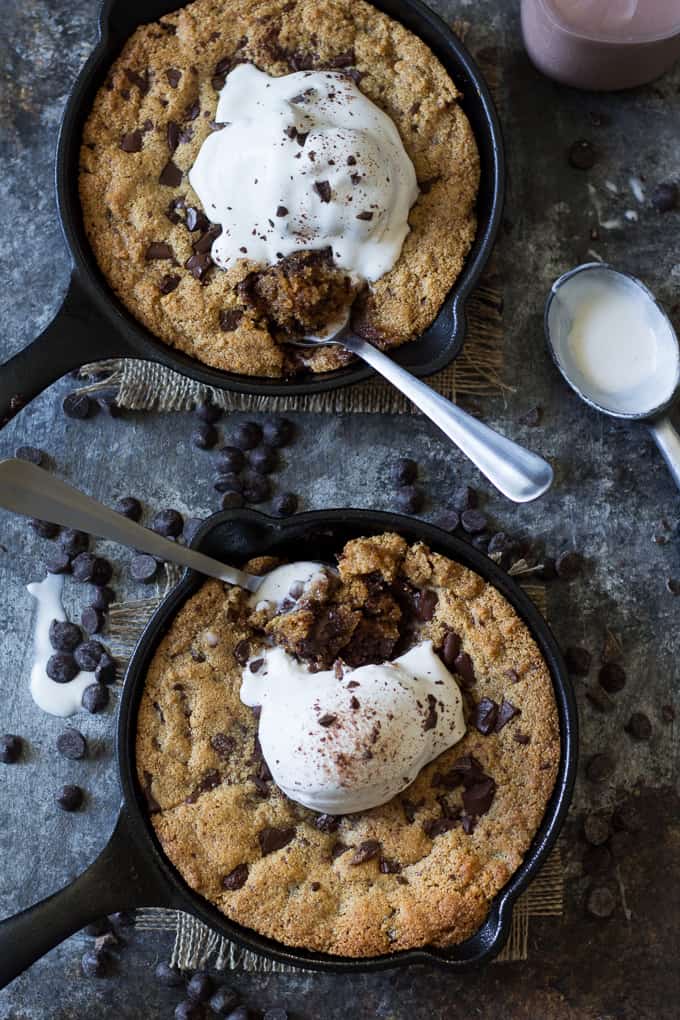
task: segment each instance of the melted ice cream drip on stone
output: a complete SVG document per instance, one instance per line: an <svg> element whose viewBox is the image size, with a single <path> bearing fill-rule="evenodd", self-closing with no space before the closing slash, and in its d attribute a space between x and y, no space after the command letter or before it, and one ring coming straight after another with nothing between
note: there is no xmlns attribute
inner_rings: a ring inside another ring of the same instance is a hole
<svg viewBox="0 0 680 1020"><path fill-rule="evenodd" d="M263 267L297 251L331 249L335 265L361 280L375 281L395 265L409 230L408 214L418 195L415 170L392 120L363 94L348 76L333 71L299 72L274 79L250 64L239 65L228 75L217 106L216 121L224 127L207 137L188 176L210 220L223 228L212 246L212 259L225 270L244 258Z"/></svg>
<svg viewBox="0 0 680 1020"><path fill-rule="evenodd" d="M456 682L434 650L431 641L420 642L393 662L312 673L280 647L269 649L244 668L240 699L248 706L260 706L259 737L262 752L276 784L288 797L315 811L333 814L359 812L383 804L411 784L425 765L462 739L466 731L461 694Z"/></svg>

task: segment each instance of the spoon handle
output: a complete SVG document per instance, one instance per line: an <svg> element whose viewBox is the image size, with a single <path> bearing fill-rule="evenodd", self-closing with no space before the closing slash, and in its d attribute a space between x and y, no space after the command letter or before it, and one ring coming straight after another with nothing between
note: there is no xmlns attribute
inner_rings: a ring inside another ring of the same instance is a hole
<svg viewBox="0 0 680 1020"><path fill-rule="evenodd" d="M121 515L34 465L17 459L0 461L0 506L7 510L83 531L197 571L207 576L252 590L258 587L261 579L225 565L214 559L167 539Z"/></svg>
<svg viewBox="0 0 680 1020"><path fill-rule="evenodd" d="M650 431L663 457L676 484L680 489L680 436L671 421L667 413L650 424Z"/></svg>
<svg viewBox="0 0 680 1020"><path fill-rule="evenodd" d="M429 386L409 373L371 344L352 335L342 336L342 344L373 367L414 403L479 469L499 491L514 502L521 503L533 500L545 493L552 483L554 471L545 460L501 435L436 392Z"/></svg>

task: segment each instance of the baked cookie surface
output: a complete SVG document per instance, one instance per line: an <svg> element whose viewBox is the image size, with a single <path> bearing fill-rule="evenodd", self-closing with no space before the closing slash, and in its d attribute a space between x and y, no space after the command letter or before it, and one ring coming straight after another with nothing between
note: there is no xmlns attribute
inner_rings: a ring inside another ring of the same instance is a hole
<svg viewBox="0 0 680 1020"><path fill-rule="evenodd" d="M356 299L353 312L354 329L386 349L416 337L431 323L460 272L475 233L474 207L479 177L478 153L469 122L457 102L458 92L439 61L421 40L362 0L195 0L182 9L135 31L116 60L85 124L81 154L80 193L86 232L101 270L118 297L144 326L166 343L211 366L238 374L280 377L303 371L328 371L345 363L349 356L337 348L321 348L311 355L279 341L258 297L257 266L243 259L226 272L212 265L209 253L213 237L187 176L206 137L213 130L219 90L235 64L246 61L275 76L307 69L328 68L351 74L363 92L392 118L416 170L420 194L408 217L411 229L396 265ZM320 295L332 304L345 283L331 274L321 272L308 287L312 305ZM280 283L284 311L291 292L298 299L301 290L285 267ZM263 286L271 302L271 271Z"/></svg>
<svg viewBox="0 0 680 1020"><path fill-rule="evenodd" d="M358 958L431 944L445 946L467 939L482 925L493 899L520 864L540 824L556 778L560 755L559 726L549 671L524 623L501 595L473 572L419 544L410 547L400 536L389 534L348 543L339 559L339 581L324 586L272 618L249 608L244 593L210 580L182 607L152 660L139 710L136 745L138 777L148 799L151 821L165 853L191 887L230 918L284 944ZM257 740L258 717L239 698L243 663L273 640L317 669L331 658L356 664L384 661L415 640L431 639L465 694L467 729L464 739L425 767L411 786L382 806L346 816L319 815L286 798L272 781ZM273 560L251 562L256 573L272 569Z"/></svg>

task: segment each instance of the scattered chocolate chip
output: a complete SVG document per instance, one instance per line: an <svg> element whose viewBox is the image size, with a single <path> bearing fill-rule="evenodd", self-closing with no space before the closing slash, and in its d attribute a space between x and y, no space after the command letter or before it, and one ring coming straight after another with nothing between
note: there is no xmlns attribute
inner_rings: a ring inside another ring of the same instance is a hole
<svg viewBox="0 0 680 1020"><path fill-rule="evenodd" d="M329 834L336 832L339 826L341 818L338 816L327 814L319 814L315 820L315 827L320 831Z"/></svg>
<svg viewBox="0 0 680 1020"><path fill-rule="evenodd" d="M601 686L610 694L619 692L625 687L626 681L626 674L624 670L618 663L612 662L606 662L600 669L598 675L598 679Z"/></svg>
<svg viewBox="0 0 680 1020"><path fill-rule="evenodd" d="M249 869L247 863L241 863L234 868L231 872L222 878L222 888L228 891L235 891L243 887L247 881Z"/></svg>
<svg viewBox="0 0 680 1020"><path fill-rule="evenodd" d="M0 736L0 762L6 764L15 764L20 758L23 746L22 738L16 735L10 734L5 734Z"/></svg>
<svg viewBox="0 0 680 1020"><path fill-rule="evenodd" d="M45 565L48 572L55 574L60 574L69 572L71 568L71 558L62 549L54 549L49 552L45 559Z"/></svg>
<svg viewBox="0 0 680 1020"><path fill-rule="evenodd" d="M408 824L412 824L414 822L417 810L423 805L424 801L413 802L407 798L402 798L401 803L405 818Z"/></svg>
<svg viewBox="0 0 680 1020"><path fill-rule="evenodd" d="M79 394L74 392L68 394L64 399L62 403L62 408L65 414L72 419L81 420L87 419L93 414L95 405L86 394Z"/></svg>
<svg viewBox="0 0 680 1020"><path fill-rule="evenodd" d="M173 187L177 187L181 184L183 175L181 171L172 160L169 160L164 167L159 177L159 183L164 186Z"/></svg>
<svg viewBox="0 0 680 1020"><path fill-rule="evenodd" d="M495 782L492 777L485 776L483 779L468 786L464 790L462 796L463 805L467 814L476 817L484 814L489 810L495 794L496 788Z"/></svg>
<svg viewBox="0 0 680 1020"><path fill-rule="evenodd" d="M676 713L674 708L671 704L666 704L661 707L661 714L663 722L667 724L673 723L676 717Z"/></svg>
<svg viewBox="0 0 680 1020"><path fill-rule="evenodd" d="M237 328L241 321L244 313L242 309L234 308L236 309L221 310L219 314L219 321L220 329L224 332L233 332Z"/></svg>
<svg viewBox="0 0 680 1020"><path fill-rule="evenodd" d="M208 973L199 971L194 974L187 983L187 996L194 1002L206 1002L212 994L214 989L214 982Z"/></svg>
<svg viewBox="0 0 680 1020"><path fill-rule="evenodd" d="M205 400L198 403L193 411L199 419L209 424L214 424L222 418L223 414L223 409L210 400Z"/></svg>
<svg viewBox="0 0 680 1020"><path fill-rule="evenodd" d="M125 497L118 501L114 509L127 518L136 522L140 521L142 514L142 506L139 500L133 497Z"/></svg>
<svg viewBox="0 0 680 1020"><path fill-rule="evenodd" d="M595 755L590 758L586 766L586 776L592 782L601 782L611 776L614 771L615 764L611 756L605 753L601 753Z"/></svg>
<svg viewBox="0 0 680 1020"><path fill-rule="evenodd" d="M43 451L38 448L30 446L20 446L15 451L15 458L32 463L37 466L42 467L47 463L47 456Z"/></svg>
<svg viewBox="0 0 680 1020"><path fill-rule="evenodd" d="M198 100L196 100L188 106L184 112L183 117L183 121L191 121L196 120L200 113L200 104Z"/></svg>
<svg viewBox="0 0 680 1020"><path fill-rule="evenodd" d="M472 724L483 735L489 735L494 729L498 716L499 706L494 700L484 697L475 707L475 711L471 719Z"/></svg>
<svg viewBox="0 0 680 1020"><path fill-rule="evenodd" d="M335 714L327 713L318 719L318 724L324 727L329 727L336 721L337 717Z"/></svg>
<svg viewBox="0 0 680 1020"><path fill-rule="evenodd" d="M281 849L291 842L294 838L296 834L296 828L280 828L267 826L258 833L258 839L260 846L262 855L264 856Z"/></svg>
<svg viewBox="0 0 680 1020"><path fill-rule="evenodd" d="M273 472L277 465L277 459L275 451L271 448L265 445L260 445L249 452L248 459L250 465L257 473L266 474Z"/></svg>
<svg viewBox="0 0 680 1020"><path fill-rule="evenodd" d="M581 139L573 143L568 152L568 162L574 168L581 170L588 170L592 168L596 160L596 156L594 148L588 140Z"/></svg>
<svg viewBox="0 0 680 1020"><path fill-rule="evenodd" d="M178 286L180 282L180 277L176 275L169 275L162 276L159 286L160 294L167 295L174 291Z"/></svg>
<svg viewBox="0 0 680 1020"><path fill-rule="evenodd" d="M271 484L267 477L251 471L246 471L243 476L243 497L247 503L257 504L266 500L271 496Z"/></svg>
<svg viewBox="0 0 680 1020"><path fill-rule="evenodd" d="M459 675L466 687L472 687L476 682L476 678L472 661L468 653L462 652L456 656L453 664L455 672Z"/></svg>
<svg viewBox="0 0 680 1020"><path fill-rule="evenodd" d="M437 526L442 529L451 532L455 531L460 525L460 516L456 510L450 510L444 512L437 517L436 522Z"/></svg>
<svg viewBox="0 0 680 1020"><path fill-rule="evenodd" d="M168 68L165 72L166 78L170 86L174 89L176 89L180 81L183 73L179 70L174 68Z"/></svg>
<svg viewBox="0 0 680 1020"><path fill-rule="evenodd" d="M83 552L76 556L72 562L72 572L73 576L77 581L84 582L91 582L97 585L106 585L111 578L112 574L112 568L110 563L105 559L86 552Z"/></svg>
<svg viewBox="0 0 680 1020"><path fill-rule="evenodd" d="M419 620L423 622L427 622L431 621L434 615L438 600L437 593L431 589L425 589L418 592L416 597L415 604L416 615Z"/></svg>
<svg viewBox="0 0 680 1020"><path fill-rule="evenodd" d="M291 420L283 418L275 418L266 420L262 428L262 435L265 442L270 446L277 449L287 446L293 440L295 433L295 426Z"/></svg>
<svg viewBox="0 0 680 1020"><path fill-rule="evenodd" d="M356 849L350 861L351 865L355 866L373 859L380 853L381 847L381 843L376 840L368 840L361 843Z"/></svg>
<svg viewBox="0 0 680 1020"><path fill-rule="evenodd" d="M642 741L646 741L650 739L652 732L652 726L648 716L641 712L635 712L630 717L624 728L627 733L636 740Z"/></svg>
<svg viewBox="0 0 680 1020"><path fill-rule="evenodd" d="M528 745L531 741L531 737L527 734L516 731L513 734L513 740L517 743L521 745Z"/></svg>
<svg viewBox="0 0 680 1020"><path fill-rule="evenodd" d="M184 977L181 971L165 962L161 961L155 966L154 974L157 981L162 985L166 987L179 987L184 985Z"/></svg>
<svg viewBox="0 0 680 1020"><path fill-rule="evenodd" d="M422 826L423 830L428 837L433 840L438 836L450 831L458 825L458 817L454 817L443 815L443 816L425 821Z"/></svg>
<svg viewBox="0 0 680 1020"><path fill-rule="evenodd" d="M250 450L257 446L262 441L263 435L262 428L255 422L249 421L240 424L235 431L232 441L233 445L243 450Z"/></svg>
<svg viewBox="0 0 680 1020"><path fill-rule="evenodd" d="M592 813L585 816L583 822L583 826L584 836L587 842L593 846L599 846L605 843L609 838L611 831L608 820L601 814Z"/></svg>
<svg viewBox="0 0 680 1020"><path fill-rule="evenodd" d="M297 495L291 492L286 492L277 496L273 504L273 512L278 516L289 516L295 513L298 508L298 499Z"/></svg>
<svg viewBox="0 0 680 1020"><path fill-rule="evenodd" d="M43 538L50 540L56 538L60 531L59 526L53 523L34 518L30 518L29 521L29 525L36 534Z"/></svg>
<svg viewBox="0 0 680 1020"><path fill-rule="evenodd" d="M592 655L587 649L576 646L569 646L565 651L564 656L567 667L570 674L578 676L586 676L589 672L592 660Z"/></svg>
<svg viewBox="0 0 680 1020"><path fill-rule="evenodd" d="M78 810L82 805L84 798L83 790L79 786L71 784L66 784L59 792L56 796L56 802L64 811L71 812Z"/></svg>
<svg viewBox="0 0 680 1020"><path fill-rule="evenodd" d="M498 716L493 730L498 733L514 718L521 714L520 709L504 698L498 710Z"/></svg>
<svg viewBox="0 0 680 1020"><path fill-rule="evenodd" d="M222 449L217 458L217 470L222 474L238 473L245 467L245 458L241 449L231 446L227 446Z"/></svg>
<svg viewBox="0 0 680 1020"><path fill-rule="evenodd" d="M146 261L163 260L174 260L174 253L172 247L168 244L164 242L151 242L147 248L145 254Z"/></svg>
<svg viewBox="0 0 680 1020"><path fill-rule="evenodd" d="M418 486L412 485L407 485L398 489L396 497L396 501L399 508L407 513L417 513L422 510L424 503L424 493Z"/></svg>
<svg viewBox="0 0 680 1020"><path fill-rule="evenodd" d="M183 526L183 519L181 514L177 511L173 509L166 509L157 513L154 517L151 523L151 529L158 534L164 537L170 537L175 538L181 534Z"/></svg>
<svg viewBox="0 0 680 1020"><path fill-rule="evenodd" d="M95 678L98 683L109 685L114 683L116 679L116 667L115 662L108 652L103 652L95 669Z"/></svg>
<svg viewBox="0 0 680 1020"><path fill-rule="evenodd" d="M147 583L151 581L155 578L158 568L158 562L154 557L146 554L140 554L134 557L130 565L130 574L133 579L140 582Z"/></svg>
<svg viewBox="0 0 680 1020"><path fill-rule="evenodd" d="M216 444L219 438L218 433L214 426L207 423L201 422L192 433L191 441L194 446L200 449L212 449Z"/></svg>
<svg viewBox="0 0 680 1020"><path fill-rule="evenodd" d="M565 552L558 557L555 564L555 568L558 576L565 580L572 580L580 574L583 566L583 558L578 552Z"/></svg>
<svg viewBox="0 0 680 1020"><path fill-rule="evenodd" d="M611 890L604 886L592 889L588 895L587 906L587 910L590 915L598 919L605 919L611 916L615 909L616 905L616 900Z"/></svg>
<svg viewBox="0 0 680 1020"><path fill-rule="evenodd" d="M486 515L480 511L475 509L471 509L462 511L460 521L463 528L468 534L478 534L486 529L488 522Z"/></svg>
<svg viewBox="0 0 680 1020"><path fill-rule="evenodd" d="M49 678L58 683L67 683L74 679L79 670L73 657L70 653L62 652L57 652L48 659L46 666L46 672Z"/></svg>
<svg viewBox="0 0 680 1020"><path fill-rule="evenodd" d="M95 640L91 640L82 643L75 649L74 656L75 661L81 671L93 672L105 651L101 643Z"/></svg>
<svg viewBox="0 0 680 1020"><path fill-rule="evenodd" d="M109 702L109 692L107 687L97 682L86 687L83 693L81 701L83 708L92 714L98 713L104 710L107 706Z"/></svg>
<svg viewBox="0 0 680 1020"><path fill-rule="evenodd" d="M143 136L141 130L133 130L122 135L120 147L125 153L136 153L141 151L143 142Z"/></svg>
<svg viewBox="0 0 680 1020"><path fill-rule="evenodd" d="M251 654L251 648L250 643L244 639L238 642L234 648L233 653L235 659L239 665L245 666L249 659Z"/></svg>
<svg viewBox="0 0 680 1020"><path fill-rule="evenodd" d="M445 665L450 669L454 668L455 661L459 654L461 649L461 640L458 634L450 630L445 636L440 654Z"/></svg>
<svg viewBox="0 0 680 1020"><path fill-rule="evenodd" d="M72 529L63 529L59 536L59 546L70 556L77 556L78 554L87 550L89 543L89 537L84 532Z"/></svg>
<svg viewBox="0 0 680 1020"><path fill-rule="evenodd" d="M212 1013L221 1016L232 1018L236 1009L239 1005L239 998L233 990L226 986L222 986L213 994L209 1001L209 1006Z"/></svg>
<svg viewBox="0 0 680 1020"><path fill-rule="evenodd" d="M202 1004L188 1000L184 1000L177 1005L174 1012L174 1020L204 1020L205 1015Z"/></svg>
<svg viewBox="0 0 680 1020"><path fill-rule="evenodd" d="M499 555L502 560L510 555L515 550L515 542L504 532L497 532L491 536L488 542L487 550L490 556Z"/></svg>
<svg viewBox="0 0 680 1020"><path fill-rule="evenodd" d="M249 667L251 673L257 673L260 669L264 663L265 659L261 657L250 662Z"/></svg>
<svg viewBox="0 0 680 1020"><path fill-rule="evenodd" d="M653 190L650 201L653 207L660 213L665 213L673 210L677 207L679 192L676 182L664 182L657 185Z"/></svg>
<svg viewBox="0 0 680 1020"><path fill-rule="evenodd" d="M329 203L331 200L331 187L329 181L316 181L313 186L320 199L323 203Z"/></svg>
<svg viewBox="0 0 680 1020"><path fill-rule="evenodd" d="M58 737L56 743L57 751L64 757L70 760L80 760L86 757L87 753L87 744L84 736L76 728L70 727L62 732Z"/></svg>
<svg viewBox="0 0 680 1020"><path fill-rule="evenodd" d="M68 621L62 621L52 620L49 629L49 637L50 643L56 651L67 652L73 652L76 647L82 642L82 634L80 628L76 625Z"/></svg>
<svg viewBox="0 0 680 1020"><path fill-rule="evenodd" d="M233 491L227 491L222 495L221 504L221 508L225 510L242 508L245 504L244 496L240 492Z"/></svg>
<svg viewBox="0 0 680 1020"><path fill-rule="evenodd" d="M89 634L97 634L103 629L105 618L103 613L92 606L86 606L81 613L81 622L84 630Z"/></svg>
<svg viewBox="0 0 680 1020"><path fill-rule="evenodd" d="M456 490L451 498L451 506L460 513L476 508L478 504L478 494L471 486L461 486Z"/></svg>

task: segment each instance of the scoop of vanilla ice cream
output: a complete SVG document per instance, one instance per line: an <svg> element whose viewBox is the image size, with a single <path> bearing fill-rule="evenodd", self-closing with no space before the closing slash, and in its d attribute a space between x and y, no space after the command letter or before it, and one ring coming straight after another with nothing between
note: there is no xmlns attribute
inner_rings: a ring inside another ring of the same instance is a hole
<svg viewBox="0 0 680 1020"><path fill-rule="evenodd" d="M429 641L423 641L392 662L344 670L341 679L334 670L312 673L278 646L268 650L244 669L240 700L251 707L260 706L259 736L262 752L276 784L290 798L317 812L336 814L359 812L386 802L410 784L426 764L463 738L466 729L460 690Z"/></svg>
<svg viewBox="0 0 680 1020"><path fill-rule="evenodd" d="M418 194L415 170L392 120L360 91L351 78L339 72L307 71L274 78L250 64L239 65L228 75L217 106L216 121L223 126L207 137L188 176L211 222L222 224L222 232L212 245L212 259L225 270L243 258L267 266L296 251L332 248L335 265L362 280L375 281L395 265L408 231L408 213Z"/></svg>

